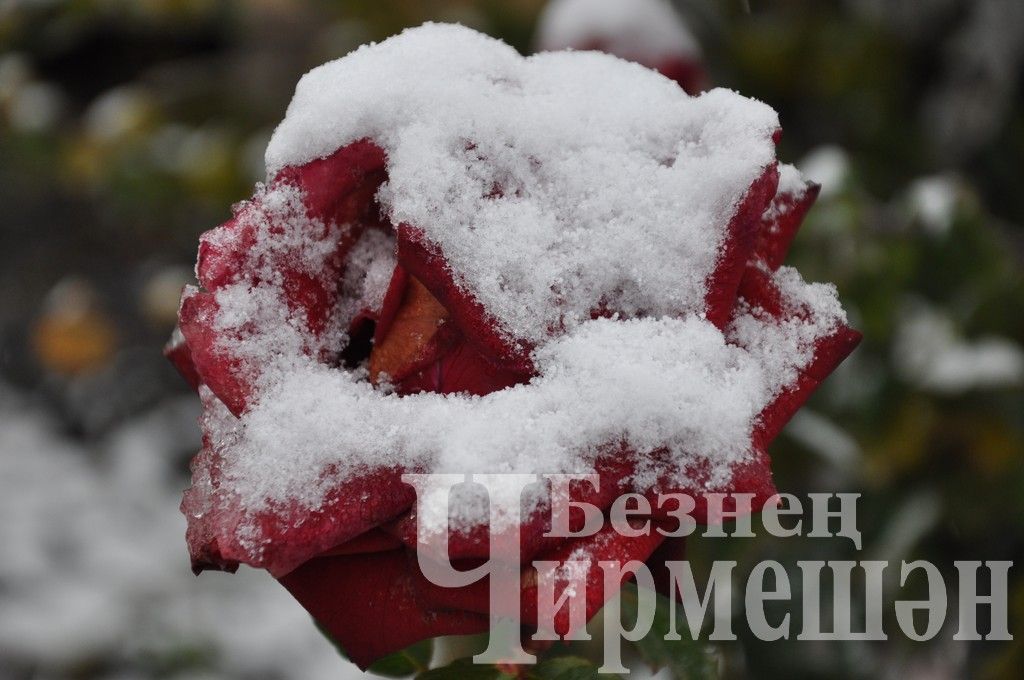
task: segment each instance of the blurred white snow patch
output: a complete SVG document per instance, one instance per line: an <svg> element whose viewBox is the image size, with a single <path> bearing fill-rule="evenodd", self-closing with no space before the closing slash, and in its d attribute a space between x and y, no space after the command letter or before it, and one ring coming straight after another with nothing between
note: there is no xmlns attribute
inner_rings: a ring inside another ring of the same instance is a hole
<svg viewBox="0 0 1024 680"><path fill-rule="evenodd" d="M537 46L539 50L588 49L594 46L616 55L656 60L668 55L695 56L700 55L700 46L681 17L667 0L554 0L547 4L539 20Z"/></svg>
<svg viewBox="0 0 1024 680"><path fill-rule="evenodd" d="M806 179L821 185L820 197L825 198L834 196L843 190L848 180L850 172L850 163L848 155L844 149L834 145L824 145L811 150L801 161L796 164L800 171Z"/></svg>
<svg viewBox="0 0 1024 680"><path fill-rule="evenodd" d="M1018 344L1004 337L988 336L969 341L959 336L953 321L948 315L921 302L908 304L893 345L893 365L902 379L922 389L939 393L954 394L976 389L1011 387L1024 384L1024 352Z"/></svg>
<svg viewBox="0 0 1024 680"><path fill-rule="evenodd" d="M57 123L63 106L62 96L59 90L51 84L40 82L34 82L26 85L19 90L11 102L8 113L11 124L16 129L26 132L41 132L49 129Z"/></svg>
<svg viewBox="0 0 1024 680"><path fill-rule="evenodd" d="M955 217L960 191L960 184L956 177L949 175L935 175L918 179L911 184L907 192L906 201L913 217L917 218L928 234L937 237L945 236L951 228Z"/></svg>
<svg viewBox="0 0 1024 680"><path fill-rule="evenodd" d="M102 141L115 141L141 127L151 111L151 102L148 94L139 88L123 86L109 90L95 98L84 112L83 118L86 130L93 137Z"/></svg>
<svg viewBox="0 0 1024 680"><path fill-rule="evenodd" d="M673 675L670 668L666 666L658 671L654 671L647 667L639 664L638 667L630 671L629 676L632 680L673 680Z"/></svg>
<svg viewBox="0 0 1024 680"><path fill-rule="evenodd" d="M787 434L837 468L844 470L854 470L860 461L860 447L852 436L833 421L814 411L804 408L795 414L786 427Z"/></svg>
<svg viewBox="0 0 1024 680"><path fill-rule="evenodd" d="M0 102L6 102L12 98L18 90L32 79L32 70L27 58L23 54L15 52L9 52L0 56Z"/></svg>
<svg viewBox="0 0 1024 680"><path fill-rule="evenodd" d="M232 577L217 574L192 577L183 538L185 522L178 510L181 490L187 483L180 468L179 448L192 444L196 407L192 399L168 401L147 415L127 424L93 448L65 439L37 406L0 386L0 515L0 623L0 669L32 668L36 677L67 678L83 667L103 668L97 678L150 677L158 672L151 659L189 658L199 649L202 664L181 669L188 677L340 679L366 677L344 660L317 631L305 611L268 575L245 569Z"/></svg>

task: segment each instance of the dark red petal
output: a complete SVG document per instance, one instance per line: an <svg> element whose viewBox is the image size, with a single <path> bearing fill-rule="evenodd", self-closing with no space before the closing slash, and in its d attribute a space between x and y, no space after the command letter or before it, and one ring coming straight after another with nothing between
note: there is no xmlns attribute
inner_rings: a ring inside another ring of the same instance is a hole
<svg viewBox="0 0 1024 680"><path fill-rule="evenodd" d="M790 246L805 216L816 200L820 190L820 185L808 182L801 193L778 193L761 218L756 246L753 255L753 259L762 261L773 271L778 269L784 261Z"/></svg>
<svg viewBox="0 0 1024 680"><path fill-rule="evenodd" d="M259 568L265 568L274 576L280 577L310 559L351 541L405 511L415 501L415 491L400 481L402 469L379 469L349 478L329 492L320 509L310 511L295 501L284 507L273 507L254 516L247 514L233 496L219 494L215 456L197 456L193 473L193 486L186 492L182 507L189 523L189 545L195 569L218 568L240 562ZM241 538L237 529L242 522L256 526ZM212 490L208 490L203 475L207 477Z"/></svg>
<svg viewBox="0 0 1024 680"><path fill-rule="evenodd" d="M733 494L753 494L752 507L752 512L760 512L766 504L777 492L773 479L771 467L771 460L766 448L755 439L753 451L748 459L733 467L729 490ZM726 510L735 510L735 502L728 502L723 505ZM716 518L705 516L705 522L715 522Z"/></svg>
<svg viewBox="0 0 1024 680"><path fill-rule="evenodd" d="M336 556L383 552L395 550L402 547L403 543L398 539L378 528L375 528L325 552L320 556Z"/></svg>
<svg viewBox="0 0 1024 680"><path fill-rule="evenodd" d="M391 279L383 301L374 332L374 342L379 343L388 333L405 297L405 293L409 282L409 276L405 269L397 264L393 271Z"/></svg>
<svg viewBox="0 0 1024 680"><path fill-rule="evenodd" d="M411 571L414 567L403 550L378 553L317 558L306 563L280 580L285 587L327 632L336 640L355 663L365 669L377 659L405 648L418 641L444 635L478 634L488 630L488 618L467 612L428 610L421 606L412 586Z"/></svg>
<svg viewBox="0 0 1024 680"><path fill-rule="evenodd" d="M585 573L586 593L586 620L592 618L608 599L619 591L605 592L603 571L597 563L604 560L623 562L631 560L645 561L664 539L655 529L656 525L651 523L651 531L639 537L625 537L607 523L597 534L583 538L562 541L556 546L537 555L533 561L551 561L563 563L569 560L585 562L590 561ZM465 611L487 614L489 610L489 577L467 586L459 588L443 588L428 581L417 569L414 575L415 586L423 601L431 608ZM523 570L520 579L521 615L524 625L537 628L537 572L530 562ZM569 608L565 607L554 614L554 628L561 636L570 633ZM565 588L574 584L556 577L554 596L556 601ZM478 562L468 562L467 568Z"/></svg>
<svg viewBox="0 0 1024 680"><path fill-rule="evenodd" d="M176 327L175 332L172 337L163 348L163 354L192 388L194 390L198 390L201 380L193 362L188 345L180 331L180 327Z"/></svg>
<svg viewBox="0 0 1024 680"><path fill-rule="evenodd" d="M632 577L625 575L614 591L606 591L604 585L605 574L598 563L602 561L611 561L622 564L632 560L645 562L665 539L656 529L656 524L652 523L650 531L638 537L623 536L608 524L594 536L568 541L550 552L539 555L537 560L564 562L568 560L581 561L589 559L590 565L586 573L586 611L585 620L589 621L604 605L608 600L618 594L622 585ZM532 568L526 572L533 576L524 576L522 593L523 599L523 621L534 627L538 625L536 572ZM563 607L554 616L554 631L563 636L572 632L568 607ZM574 584L568 581L556 581L554 595L556 600L566 588Z"/></svg>
<svg viewBox="0 0 1024 680"><path fill-rule="evenodd" d="M730 480L725 486L713 485L710 471L706 465L693 465L660 480L645 495L650 503L653 517L660 520L669 520L678 508L676 502L666 497L663 504L659 502L659 494L681 493L693 498L696 507L689 513L698 524L718 523L722 520L709 509L708 498L709 493L752 494L751 512L758 512L776 492L771 470L770 459L765 449L755 446L749 458L732 466ZM730 495L723 500L723 510L733 512L737 507L734 497Z"/></svg>
<svg viewBox="0 0 1024 680"><path fill-rule="evenodd" d="M311 512L300 507L288 512L278 508L261 516L261 535L265 540L261 563L253 566L263 566L274 576L281 576L312 557L340 545L393 518L408 508L415 500L415 490L401 482L402 469L381 469L348 478L328 494L322 509ZM284 519L289 518L302 518L301 526Z"/></svg>
<svg viewBox="0 0 1024 680"><path fill-rule="evenodd" d="M726 233L715 268L707 282L708 291L705 300L705 307L708 320L723 329L731 318L744 269L754 249L761 217L775 195L778 182L777 166L773 162L747 191L727 225Z"/></svg>
<svg viewBox="0 0 1024 680"><path fill-rule="evenodd" d="M739 295L753 307L762 310L777 319L781 319L785 311L781 292L776 285L772 278L772 274L756 262L752 262L746 267L739 289Z"/></svg>
<svg viewBox="0 0 1024 680"><path fill-rule="evenodd" d="M282 273L284 293L291 312L304 314L308 329L317 338L325 329L338 297L338 284L344 265L344 259L368 225L376 221L374 195L386 177L383 167L385 159L383 151L368 141L360 141L340 149L330 156L310 162L295 170L295 181L303 192L303 203L309 216L328 224L347 225L324 272L312 276L293 263L291 253L282 250L274 268ZM284 182L289 172L288 168L278 175L278 182Z"/></svg>
<svg viewBox="0 0 1024 680"><path fill-rule="evenodd" d="M304 203L310 216L329 221L344 223L354 218L359 214L385 177L386 154L383 149L371 141L364 138L340 148L328 156L299 166L289 166L279 172L274 181L293 183L304 191ZM350 193L359 190L355 200L350 199Z"/></svg>
<svg viewBox="0 0 1024 680"><path fill-rule="evenodd" d="M588 503L603 511L608 508L615 499L629 489L629 477L634 473L634 463L626 457L621 447L615 447L613 452L598 459L594 469L601 480L597 489L584 480L575 480L569 483L569 499L579 503ZM520 524L521 563L527 563L540 551L554 549L564 539L544 537L551 530L551 515L550 500L543 503ZM461 531L449 530L448 558L453 560L464 559L485 559L490 556L489 527L486 523ZM390 533L402 540L410 549L417 549L417 517L415 507L385 528ZM570 510L569 525L570 531L577 532L583 529L586 516L578 509ZM439 552L434 558L441 557Z"/></svg>
<svg viewBox="0 0 1024 680"><path fill-rule="evenodd" d="M325 158L282 170L273 181L275 185L288 184L300 187L307 216L318 221L310 224L309 229L324 229L333 224L347 225L323 271L312 274L296 263L300 256L286 248L270 249L264 256L273 260L263 264L280 273L285 300L291 313L304 320L311 341L307 352L324 360L331 360L338 349L320 346L318 342L336 305L344 258L367 224L377 221L374 194L385 177L383 149L363 139L342 148ZM253 286L259 283L257 272L249 270L258 232L254 220L262 218L259 213L261 197L259 193L252 200L240 205L231 219L201 237L197 267L198 279L208 292L187 294L180 315L180 325L192 354L193 363L201 380L238 416L246 408L259 366L244 366L235 358L228 355L214 329L217 305L212 294L225 285L241 281ZM311 238L324 235L310 233ZM270 225L272 234L277 225Z"/></svg>
<svg viewBox="0 0 1024 680"><path fill-rule="evenodd" d="M845 325L840 325L828 335L820 338L815 342L813 357L808 364L800 369L798 377L794 384L788 386L760 413L753 436L755 447L766 448L813 392L857 346L863 337L860 333ZM762 310L776 319L783 319L787 313L782 295L769 273L756 261L747 266L740 288L740 294L752 307ZM810 313L809 309L792 312L798 316Z"/></svg>
<svg viewBox="0 0 1024 680"><path fill-rule="evenodd" d="M200 238L196 270L199 282L207 290L212 291L242 278L249 253L256 245L256 231L251 222L246 219L248 208L247 204L242 204L242 208L229 220L215 228L203 233Z"/></svg>
<svg viewBox="0 0 1024 680"><path fill-rule="evenodd" d="M246 367L237 359L226 352L222 337L216 329L215 321L219 308L213 294L185 288L179 314L179 326L187 344L194 368L199 378L236 416L245 410L251 390Z"/></svg>
<svg viewBox="0 0 1024 680"><path fill-rule="evenodd" d="M668 56L650 65L667 77L675 81L689 94L695 96L708 88L709 80L706 71L698 58L683 56Z"/></svg>
<svg viewBox="0 0 1024 680"><path fill-rule="evenodd" d="M217 498L214 492L218 482L220 460L214 449L211 439L204 430L203 437L203 447L191 461L192 486L184 492L180 509L187 519L186 540L191 559L193 572L197 574L206 570L217 570L233 572L237 569L239 562L222 555L218 539L218 518L215 513Z"/></svg>
<svg viewBox="0 0 1024 680"><path fill-rule="evenodd" d="M397 227L397 256L400 264L413 276L420 280L427 288L448 310L453 320L467 340L472 343L481 354L513 371L529 375L534 373L529 349L525 343L509 339L502 331L500 325L471 294L458 284L439 249L429 241L421 230L403 223Z"/></svg>
<svg viewBox="0 0 1024 680"><path fill-rule="evenodd" d="M466 393L482 396L510 386L527 382L531 376L492 361L482 354L474 344L468 341L462 333L448 325L436 335L430 351L424 355L433 359L422 363L426 365L399 379L396 385L398 391L403 394L419 392L434 392L443 394Z"/></svg>
<svg viewBox="0 0 1024 680"><path fill-rule="evenodd" d="M761 413L754 433L755 441L767 445L779 434L784 426L807 400L815 390L856 347L862 339L862 334L846 326L840 326L831 334L818 340L815 344L814 357L808 366L802 369L796 382L782 391Z"/></svg>
<svg viewBox="0 0 1024 680"><path fill-rule="evenodd" d="M448 560L483 559L490 557L489 525L478 525L465 530L450 529L448 540ZM522 563L529 560L548 544L542 535L550 529L548 510L545 508L533 513L522 521L520 527L520 553ZM417 533L417 514L414 508L386 526L383 529L414 551L418 548ZM443 559L439 547L431 555L433 559Z"/></svg>

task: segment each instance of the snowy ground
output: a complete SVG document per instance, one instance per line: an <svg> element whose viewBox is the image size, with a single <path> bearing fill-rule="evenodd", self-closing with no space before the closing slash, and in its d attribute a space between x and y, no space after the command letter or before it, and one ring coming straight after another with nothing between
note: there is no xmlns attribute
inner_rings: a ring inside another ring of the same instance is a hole
<svg viewBox="0 0 1024 680"><path fill-rule="evenodd" d="M195 447L197 404L193 397L170 401L124 425L94 445L84 446L61 435L55 423L24 397L0 387L0 680L19 678L270 678L339 679L363 677L319 635L306 613L265 573L242 569L235 576L208 572L197 578L190 573L184 541L185 520L176 509L186 480L181 452Z"/></svg>

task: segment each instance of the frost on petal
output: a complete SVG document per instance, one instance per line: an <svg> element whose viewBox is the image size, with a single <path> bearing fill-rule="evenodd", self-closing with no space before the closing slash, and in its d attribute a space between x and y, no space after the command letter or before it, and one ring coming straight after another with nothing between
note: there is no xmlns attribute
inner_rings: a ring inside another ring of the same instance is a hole
<svg viewBox="0 0 1024 680"><path fill-rule="evenodd" d="M196 274L204 290L185 290L179 322L199 378L237 415L247 407L255 384L267 369L268 355L305 356L329 360L341 350L343 334L350 319L343 316L359 312L339 307L339 283L347 254L378 215L371 198L382 180L383 151L368 142L357 142L323 159L282 171L267 188L260 187L252 199L236 206L232 219L201 236ZM362 284L371 281L369 271L363 271Z"/></svg>
<svg viewBox="0 0 1024 680"><path fill-rule="evenodd" d="M805 180L793 166L784 164L779 167L779 183L775 197L761 217L753 254L753 259L764 262L771 270L778 269L784 261L790 245L802 223L804 217L815 201L820 191L820 186Z"/></svg>
<svg viewBox="0 0 1024 680"><path fill-rule="evenodd" d="M728 332L732 341L759 357L763 365L772 372L777 387L772 398L761 410L754 432L755 443L765 448L817 387L860 342L861 334L847 326L845 313L840 306L834 285L805 283L794 269L783 267L774 272L769 271L764 263L751 263L747 268L740 290L741 302Z"/></svg>

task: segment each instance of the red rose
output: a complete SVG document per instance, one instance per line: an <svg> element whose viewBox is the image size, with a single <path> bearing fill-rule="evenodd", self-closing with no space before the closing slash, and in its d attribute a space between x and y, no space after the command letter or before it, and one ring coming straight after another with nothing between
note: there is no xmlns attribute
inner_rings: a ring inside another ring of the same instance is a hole
<svg viewBox="0 0 1024 680"><path fill-rule="evenodd" d="M537 46L539 50L549 51L569 49L602 51L647 66L676 81L686 92L695 95L707 88L708 82L698 44L683 20L667 0L552 0L547 5L539 20Z"/></svg>
<svg viewBox="0 0 1024 680"><path fill-rule="evenodd" d="M201 289L186 289L168 356L201 392L205 446L193 461L193 484L182 503L194 569L235 569L240 562L265 569L280 580L361 666L423 638L487 630L487 584L445 590L429 583L417 569L415 492L399 480L403 471L559 471L589 467L600 473L600 489L573 484L571 494L604 509L622 492L687 492L699 500L693 516L707 521L707 490L754 493L756 510L774 493L766 448L789 418L858 341L829 289L806 285L780 263L818 189L774 161L775 113L732 93L716 92L691 100L659 78L602 55L543 55L526 61L492 40L455 27L427 26L318 69L304 79L267 155L274 177L224 223L201 237L197 272ZM550 517L542 494L521 526L523 620L536 624L536 559L592 558L587 594L588 619L613 593L604 593L598 559L647 560L656 565L678 553L682 543L653 532L626 538L606 527L594 536L566 541L544 537ZM448 558L469 561L488 556L487 523L470 515L451 529ZM592 93L580 79L605 78L609 91ZM618 111L618 87L642 99ZM664 508L653 511L655 524L670 521ZM659 102L665 116L644 114ZM555 628L566 633L564 611Z"/></svg>

